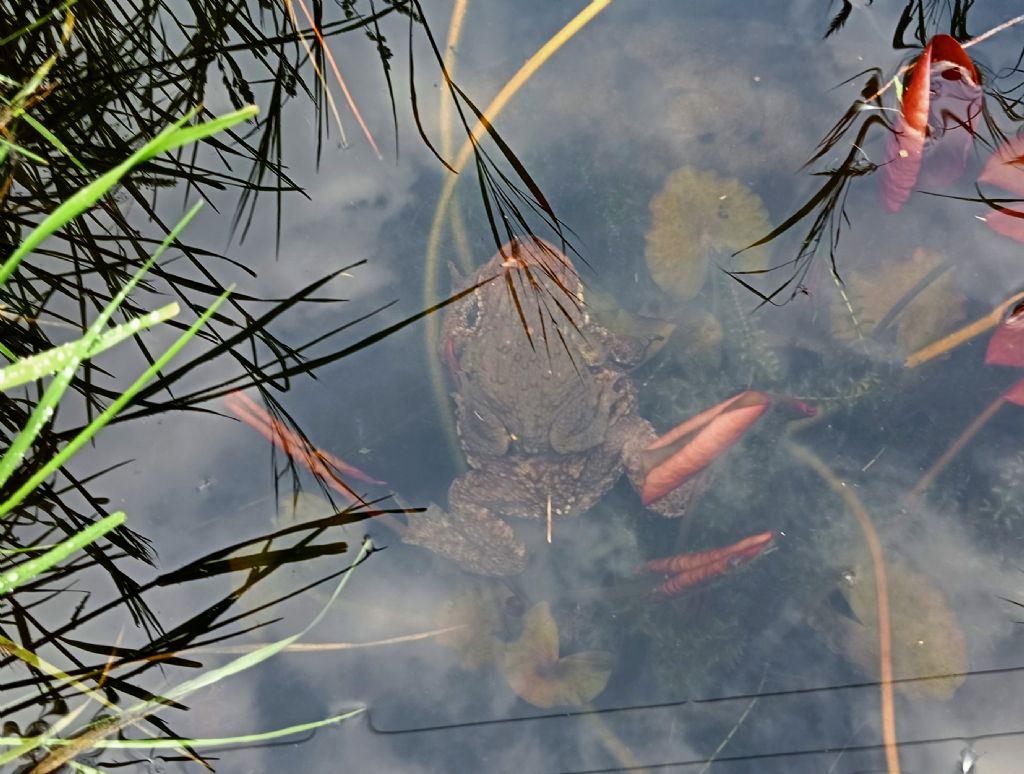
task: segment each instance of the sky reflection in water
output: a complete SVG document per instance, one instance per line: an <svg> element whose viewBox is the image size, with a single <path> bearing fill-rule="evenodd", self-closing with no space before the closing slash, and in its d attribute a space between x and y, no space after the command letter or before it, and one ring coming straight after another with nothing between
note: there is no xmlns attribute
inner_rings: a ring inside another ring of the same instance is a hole
<svg viewBox="0 0 1024 774"><path fill-rule="evenodd" d="M847 227L837 253L847 296L867 334L897 299L937 262L950 261L949 279L913 318L864 348L858 342L823 256L803 281L807 291L787 306L749 313L757 303L713 266L694 300L678 301L653 284L644 260L650 200L682 165L739 181L762 199L772 225L793 213L821 182L799 170L862 85L835 86L874 65L892 74L900 63L882 9L856 7L841 34L822 42L829 18L815 3L787 4L755 14L742 4L636 3L613 5L554 57L509 105L496 125L572 231L584 282L595 298L676 324L672 341L635 374L645 414L662 430L746 387L797 396L823 410L823 418L797 435L867 504L891 561L955 610L954 622L972 675L947 698L896 693L898 729L905 772L954 771L966 738L975 738L983 772L1006 772L1020 750L1014 725L1019 716L1017 610L999 598L1024 599L1018 560L1024 514L997 493L1020 488L1019 407L1006 406L923 499L905 494L957 435L1013 378L1009 371L983 367L983 340L912 372L899 365L911 348L984 313L1020 285L1019 245L992 233L974 217L984 206L915 194L896 217L884 212L874 177L856 182L846 202ZM455 649L432 640L336 653L284 654L256 677L228 684L193 709L195 729L216 725L218 734L274 727L365 704L369 714L298 746L232 753L231 768L323 770L331 762L406 770L572 771L689 762L719 757L711 771L847 772L884 769L876 672L857 667L873 663L874 621L860 620L850 584L873 584L862 535L838 498L783 446L785 425L775 420L720 460L706 496L682 524L647 514L624 481L588 516L556 524L548 547L541 520L524 526L533 564L511 584L473 578L372 524L346 528L353 546L367 530L388 549L373 556L310 640L363 642L431 629L451 620L453 603L476 599L480 625L502 642L519 638L526 610L547 600L559 624L562 655L597 650L612 654L609 687L577 714L535 709L516 697L495 662L467 670ZM380 74L346 53L349 84L386 152L380 163L357 136L345 153L326 148L319 169L292 170L312 197L285 199L281 259L275 256L272 217L257 220L245 243L231 252L260 273L248 291L281 297L341 264L369 260L330 287L349 304L307 308L288 319L283 335L327 327L393 300L399 303L356 328L361 336L421 309L422 259L443 170L411 131L402 130L400 157L388 149L389 111L380 101ZM283 401L315 443L383 478L411 504L442 503L457 471L428 378L423 326L415 326L296 385ZM190 450L158 483L141 474L154 460L114 430L102 453L139 461L116 485L168 568L195 557L188 528L209 529L211 546L268 530L276 508L266 446L242 424L180 415L162 427L167 443ZM571 9L545 4L527 13L521 6L470 7L454 77L482 107L526 58L567 20ZM649 602L632 569L648 558L724 545L764 529L779 532L775 550L709 586L662 604ZM457 198L471 252L480 263L494 252L469 170ZM267 632L292 633L316 612L316 596L286 605L284 619ZM971 54L994 68L1015 62L1014 42L998 36ZM160 611L172 619L209 593L197 586L161 598ZM223 243L226 220L208 210L192 234L197 242ZM803 234L800 225L765 249L772 263L793 255ZM976 144L963 179L949 193L967 195L988 153ZM711 319L720 325L720 353L693 338ZM291 142L308 143L306 116L288 115ZM396 79L400 126L411 126L405 81ZM298 584L333 566L322 560L283 579ZM419 94L425 126L438 124L432 91ZM884 156L884 135L878 132L863 151L870 160ZM971 20L978 30L1007 18L990 9ZM427 12L439 35L447 12L436 5ZM716 265L735 268L725 251Z"/></svg>

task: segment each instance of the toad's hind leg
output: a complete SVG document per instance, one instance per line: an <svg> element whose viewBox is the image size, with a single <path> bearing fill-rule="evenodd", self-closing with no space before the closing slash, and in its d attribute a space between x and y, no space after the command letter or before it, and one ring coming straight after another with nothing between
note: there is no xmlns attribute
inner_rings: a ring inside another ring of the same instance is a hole
<svg viewBox="0 0 1024 774"><path fill-rule="evenodd" d="M464 478L455 481L449 491L449 513L432 504L425 513L410 515L408 527L403 536L404 542L421 546L455 562L467 571L483 575L504 576L518 574L526 567L525 546L509 525L489 509L475 502L470 495L468 480Z"/></svg>

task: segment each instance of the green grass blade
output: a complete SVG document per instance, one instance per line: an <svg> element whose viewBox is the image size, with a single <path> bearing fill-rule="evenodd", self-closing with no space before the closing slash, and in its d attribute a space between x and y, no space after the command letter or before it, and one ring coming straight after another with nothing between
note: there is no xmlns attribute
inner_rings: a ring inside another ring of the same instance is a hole
<svg viewBox="0 0 1024 774"><path fill-rule="evenodd" d="M39 27L51 22L51 16L67 10L75 4L76 0L67 0L48 12L40 13L35 20L13 32L0 40L0 46L3 46L13 41Z"/></svg>
<svg viewBox="0 0 1024 774"><path fill-rule="evenodd" d="M66 156L77 168L83 172L88 172L87 168L78 160L61 140L35 118L26 112L21 118L38 133L60 152Z"/></svg>
<svg viewBox="0 0 1024 774"><path fill-rule="evenodd" d="M74 552L95 541L125 521L125 513L119 511L104 518L89 526L37 557L19 564L12 568L0 573L0 595L6 594L50 568Z"/></svg>
<svg viewBox="0 0 1024 774"><path fill-rule="evenodd" d="M39 485L62 465L100 429L111 421L124 407L180 350L195 334L215 312L226 299L230 289L217 299L189 329L185 332L126 390L73 439L30 478L0 506L0 516L8 513ZM63 371L56 378L61 378Z"/></svg>
<svg viewBox="0 0 1024 774"><path fill-rule="evenodd" d="M48 165L48 161L44 158L15 143L0 137L0 145L3 145L3 158L0 158L0 163L7 155L9 150L13 150L25 157L43 165Z"/></svg>
<svg viewBox="0 0 1024 774"><path fill-rule="evenodd" d="M22 242L0 268L0 284L5 284L23 258L34 250L51 235L94 204L134 167L160 154L177 148L187 143L200 140L216 132L253 117L257 111L256 106L250 106L194 126L181 126L195 115L195 110L189 112L182 119L168 127L134 153L126 160L78 191L66 200L44 219Z"/></svg>
<svg viewBox="0 0 1024 774"><path fill-rule="evenodd" d="M62 345L30 357L21 359L9 366L0 370L0 391L5 391L21 385L56 373L70 362L79 347L79 340ZM146 315L116 326L100 334L83 359L91 358L139 332L175 316L181 310L176 302L160 308Z"/></svg>
<svg viewBox="0 0 1024 774"><path fill-rule="evenodd" d="M6 653L20 660L34 669L75 688L84 696L107 708L116 714L118 710L117 705L110 700L102 689L94 688L84 682L73 677L31 651L0 634L0 645ZM0 753L0 766L13 761L37 748L44 741L42 737L23 737L21 743L14 741L14 749ZM80 714L86 705L82 704L71 712L63 716L51 727L50 732L54 729L67 727L67 722ZM6 714L8 707L21 703L35 694L30 692L29 696L11 697L8 703L0 707L0 715Z"/></svg>
<svg viewBox="0 0 1024 774"><path fill-rule="evenodd" d="M347 584L354 570L372 550L372 541L365 540L352 564L342 577L331 596L311 622L299 632L276 642L269 643L251 652L244 654L222 666L208 671L194 678L169 689L161 695L172 700L178 700L195 691L257 665L283 650L306 634L321 621ZM144 702L136 706L133 711L143 712L152 710L152 703Z"/></svg>
<svg viewBox="0 0 1024 774"><path fill-rule="evenodd" d="M298 633L245 654L220 667L211 670L165 691L160 698L164 700L178 700L198 690L257 665L286 648L307 633L321 621L346 586L356 567L369 555L373 548L372 542L366 538L349 568L342 576L333 593L310 623ZM179 739L107 740L98 735L90 743L90 747L119 748L177 747L186 744L193 746L203 743L210 745L262 741L335 723L363 712L364 707L322 720L268 732L231 738L202 740ZM0 763L9 761L27 752L42 746L64 746L76 743L75 738L65 739L44 734L36 737L0 737L0 746L14 746L14 749L0 755ZM143 717L163 709L167 705L158 700L148 700L122 711L119 716L106 718L96 722L104 724L104 731L110 735ZM89 733L90 725L78 731L78 736ZM27 654L31 659L36 658L34 654Z"/></svg>
<svg viewBox="0 0 1024 774"><path fill-rule="evenodd" d="M162 749L175 748L187 745L192 748L215 747L259 743L303 733L332 724L339 723L365 712L365 708L358 708L334 716L274 730L230 737L208 738L158 738L136 739L101 739L94 742L90 747L100 749ZM31 737L2 736L0 740L0 746L11 746L31 738L35 745L44 744L48 746L66 746L76 743L75 738Z"/></svg>
<svg viewBox="0 0 1024 774"><path fill-rule="evenodd" d="M0 487L5 483L22 460L36 437L52 416L61 397L68 386L81 360L88 354L109 318L151 266L188 224L203 204L198 201L173 228L153 254L100 313L83 337L76 342L68 360L64 367L60 369L32 412L26 425L18 434L0 460ZM0 505L0 516L6 514L13 505ZM48 465L46 469L51 473L57 469Z"/></svg>

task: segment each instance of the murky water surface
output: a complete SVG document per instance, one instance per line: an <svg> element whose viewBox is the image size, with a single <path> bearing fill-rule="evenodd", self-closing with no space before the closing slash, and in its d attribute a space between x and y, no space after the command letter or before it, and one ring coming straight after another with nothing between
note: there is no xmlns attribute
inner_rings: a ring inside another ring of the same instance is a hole
<svg viewBox="0 0 1024 774"><path fill-rule="evenodd" d="M851 110L921 52L908 31L904 50L892 47L899 10L856 3L840 31L822 38L839 7L807 2L618 2L600 11L503 104L493 124L562 222L567 252L583 286L563 263L536 287L522 279L535 247L490 266L497 282L440 312L291 383L277 398L312 442L386 484L350 482L367 500L396 493L406 505L447 509L333 527L316 542L348 541L350 551L288 564L240 599L247 610L346 566L366 534L377 548L303 642L325 648L287 653L188 699L190 711L166 713L179 733L208 737L267 730L365 707L363 715L287 745L223 751L222 770L583 771L669 768L697 772L858 772L886 771L885 724L894 722L902 771L965 772L972 743L979 772L1011 772L1020 756L1021 574L1024 409L1011 398L1019 367L985 364L991 329L918 365L914 353L1005 303L1022 284L1021 243L998 229L980 195L1005 198L1008 185L977 184L998 145L1019 128L1003 109L1019 82L1020 26L967 49L985 94L958 92L939 117L948 135L926 139L919 181L880 121L905 121L893 88ZM340 335L350 343L438 303L497 252L471 160L455 185L413 128L407 61L393 62L399 153L382 75L365 38L340 37L333 51L384 159L379 159L343 107L348 148L327 137L315 169L309 110L297 105L283 117L292 176L309 194L283 197L278 251L273 199L263 199L244 241L226 250L257 276L237 272L238 293L280 298L340 267L359 262L318 293L345 302L299 305L274 324L282 340L300 342L394 302ZM111 429L77 464L96 470L102 460L135 460L105 480L168 570L228 544L335 512L305 471L297 506L281 455L218 400L207 405L225 415L175 414L145 421L160 443L140 443L142 422ZM468 4L451 75L480 110L584 4ZM449 108L441 112L436 63L416 40L418 117L441 155L456 159L466 134ZM158 590L149 600L168 629L246 578L240 572ZM253 615L268 626L231 641L263 642L300 631L328 600L330 582ZM661 470L688 492L676 507L646 506L618 464L625 447L637 480ZM661 434L714 405L722 409L675 443L682 459L646 449L649 424ZM193 244L227 245L229 218L208 207L188 234ZM970 10L968 31L975 35L1012 17L1011 2ZM530 193L493 140L482 148L526 197ZM431 2L426 15L442 47L452 8ZM539 237L561 244L524 199L511 199ZM912 176L906 199L890 212L892 176ZM454 429L454 391L473 475ZM930 34L949 30L948 10L937 7ZM207 103L216 113L231 106L215 85ZM734 256L801 212L776 238ZM402 541L428 531L436 552ZM644 563L689 554L673 571ZM991 418L967 439L963 434L988 407ZM463 570L512 567L503 578ZM405 26L388 19L383 31L402 39ZM214 652L200 657L211 668L231 658ZM847 112L846 132L821 145ZM583 515L558 515L594 500ZM164 772L195 765L164 761Z"/></svg>

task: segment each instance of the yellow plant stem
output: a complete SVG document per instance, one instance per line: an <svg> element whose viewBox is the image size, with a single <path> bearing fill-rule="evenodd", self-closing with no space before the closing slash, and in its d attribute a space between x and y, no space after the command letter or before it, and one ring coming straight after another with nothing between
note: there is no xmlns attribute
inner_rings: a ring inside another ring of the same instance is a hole
<svg viewBox="0 0 1024 774"><path fill-rule="evenodd" d="M971 339L988 331L1000 324L1004 318L1008 309L1024 299L1024 292L1020 292L998 305L984 317L974 321L925 347L908 357L905 362L905 368L914 368L936 357L943 355Z"/></svg>
<svg viewBox="0 0 1024 774"><path fill-rule="evenodd" d="M1005 396L1001 395L993 401L977 416L917 483L911 491L911 496L916 497L921 495L929 488L936 478L971 439L998 411L1006 401Z"/></svg>
<svg viewBox="0 0 1024 774"><path fill-rule="evenodd" d="M604 721L599 712L591 705L584 705L584 716L607 750L622 768L631 772L646 772L632 751Z"/></svg>
<svg viewBox="0 0 1024 774"><path fill-rule="evenodd" d="M449 26L444 59L444 67L448 79L454 79L457 46L461 35L469 0L456 0ZM471 252L463 218L458 202L458 192L454 191L449 209L450 213L449 221L459 263L463 267L472 264ZM451 122L452 104L450 91L441 89L440 94L439 116L441 139L441 153L444 158L450 158L454 152ZM435 353L428 353L428 356L435 356Z"/></svg>
<svg viewBox="0 0 1024 774"><path fill-rule="evenodd" d="M440 243L446 218L453 199L459 177L472 156L474 148L486 134L490 126L513 97L543 64L590 21L610 4L612 0L593 0L588 5L530 57L498 93L483 112L483 116L473 128L452 164L454 174L447 176L437 203L426 250L423 301L427 309L439 302L439 261ZM440 335L440 320L434 315L426 319L426 348L428 365L433 393L443 416L448 418L444 425L450 448L458 455L458 443L448 408L447 390L442 365L437 355ZM462 271L469 272L473 267L467 250L465 259L460 261Z"/></svg>
<svg viewBox="0 0 1024 774"><path fill-rule="evenodd" d="M452 80L454 76L456 50L463 26L468 5L468 0L456 0L449 25L443 64L447 79ZM451 136L451 110L450 91L441 88L440 93L439 116L441 139L441 152L444 157L449 157L453 151L453 144Z"/></svg>
<svg viewBox="0 0 1024 774"><path fill-rule="evenodd" d="M819 475L841 499L858 523L863 533L871 556L876 589L879 639L880 684L880 696L883 740L887 766L887 774L899 774L900 768L896 730L893 689L891 624L886 570L882 545L867 509L853 491L812 451L787 438L784 443L788 451L797 459Z"/></svg>

